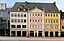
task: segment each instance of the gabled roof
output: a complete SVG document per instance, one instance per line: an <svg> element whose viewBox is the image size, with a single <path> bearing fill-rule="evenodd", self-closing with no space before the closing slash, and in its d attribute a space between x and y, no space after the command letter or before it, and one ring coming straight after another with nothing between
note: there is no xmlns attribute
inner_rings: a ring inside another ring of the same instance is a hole
<svg viewBox="0 0 64 41"><path fill-rule="evenodd" d="M41 3L29 2L16 2L13 7L12 6L11 12L22 12L24 10L18 11L18 9L21 5L22 6L24 7L20 9L26 9L27 12L28 10L29 7L29 10L31 10L35 8L36 5L37 7L37 8L43 11L44 10L46 12L59 12L58 8L56 7L55 2L53 3Z"/></svg>

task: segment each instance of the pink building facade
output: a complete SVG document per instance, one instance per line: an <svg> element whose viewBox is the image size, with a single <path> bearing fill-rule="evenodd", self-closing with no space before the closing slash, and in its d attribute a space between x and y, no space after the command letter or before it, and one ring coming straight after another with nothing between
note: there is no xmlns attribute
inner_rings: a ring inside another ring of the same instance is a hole
<svg viewBox="0 0 64 41"><path fill-rule="evenodd" d="M30 11L29 10L29 14L28 18L29 22L28 21L29 25L28 24L29 27L29 32L30 36L39 37L44 36L44 11L42 11L36 7L36 8Z"/></svg>

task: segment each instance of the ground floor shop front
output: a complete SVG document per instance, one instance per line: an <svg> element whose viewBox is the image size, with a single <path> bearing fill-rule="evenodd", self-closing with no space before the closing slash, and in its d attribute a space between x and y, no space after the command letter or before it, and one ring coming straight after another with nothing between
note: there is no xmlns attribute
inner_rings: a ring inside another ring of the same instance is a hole
<svg viewBox="0 0 64 41"><path fill-rule="evenodd" d="M33 37L43 37L44 36L44 32L42 31L36 31L38 32L32 31L11 31L10 34L10 36L21 36L19 37L23 36L21 37L28 37L26 36Z"/></svg>
<svg viewBox="0 0 64 41"><path fill-rule="evenodd" d="M60 35L61 33L61 37L64 37L64 31L61 31Z"/></svg>
<svg viewBox="0 0 64 41"><path fill-rule="evenodd" d="M45 37L60 37L60 31L45 31Z"/></svg>

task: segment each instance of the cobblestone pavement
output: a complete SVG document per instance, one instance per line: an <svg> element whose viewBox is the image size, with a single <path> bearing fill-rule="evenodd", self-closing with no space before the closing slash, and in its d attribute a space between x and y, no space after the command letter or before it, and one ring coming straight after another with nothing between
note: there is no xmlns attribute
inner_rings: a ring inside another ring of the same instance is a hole
<svg viewBox="0 0 64 41"><path fill-rule="evenodd" d="M0 40L1 41L64 41L64 40Z"/></svg>
<svg viewBox="0 0 64 41"><path fill-rule="evenodd" d="M28 37L30 38L24 37L0 37L0 41L64 41L64 37L44 37L46 38L42 37Z"/></svg>

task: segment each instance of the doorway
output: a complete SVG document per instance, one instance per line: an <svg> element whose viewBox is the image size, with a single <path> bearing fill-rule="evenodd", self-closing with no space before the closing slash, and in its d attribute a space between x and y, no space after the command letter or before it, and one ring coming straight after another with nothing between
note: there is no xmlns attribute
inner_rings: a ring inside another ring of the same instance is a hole
<svg viewBox="0 0 64 41"><path fill-rule="evenodd" d="M45 32L45 37L48 37L48 31Z"/></svg>
<svg viewBox="0 0 64 41"><path fill-rule="evenodd" d="M21 31L17 31L17 36L21 37L19 36L21 36Z"/></svg>
<svg viewBox="0 0 64 41"><path fill-rule="evenodd" d="M30 36L33 37L34 37L34 31L30 31Z"/></svg>
<svg viewBox="0 0 64 41"><path fill-rule="evenodd" d="M26 31L22 31L22 36L25 37L26 37Z"/></svg>
<svg viewBox="0 0 64 41"><path fill-rule="evenodd" d="M42 37L42 31L38 31L38 37Z"/></svg>
<svg viewBox="0 0 64 41"><path fill-rule="evenodd" d="M64 37L64 32L61 32L61 37Z"/></svg>
<svg viewBox="0 0 64 41"><path fill-rule="evenodd" d="M53 32L50 32L50 37L53 37Z"/></svg>
<svg viewBox="0 0 64 41"><path fill-rule="evenodd" d="M15 36L15 31L11 31L11 36Z"/></svg>
<svg viewBox="0 0 64 41"><path fill-rule="evenodd" d="M55 32L55 37L58 37L58 32Z"/></svg>

